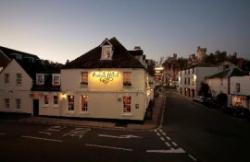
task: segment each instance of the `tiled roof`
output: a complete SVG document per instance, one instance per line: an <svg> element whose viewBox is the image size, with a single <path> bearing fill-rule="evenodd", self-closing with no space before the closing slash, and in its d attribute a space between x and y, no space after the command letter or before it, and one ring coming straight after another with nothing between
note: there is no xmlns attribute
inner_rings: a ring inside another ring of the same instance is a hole
<svg viewBox="0 0 250 162"><path fill-rule="evenodd" d="M45 79L44 83L45 81L44 85L41 85L33 84L32 91L60 91L60 86L56 86L52 85L52 73L49 73L45 74Z"/></svg>
<svg viewBox="0 0 250 162"><path fill-rule="evenodd" d="M63 69L82 68L130 68L144 68L144 66L128 52L126 48L115 38L113 38L108 41L112 44L113 50L113 55L112 60L100 60L101 56L102 49L101 46L98 46L86 53L72 61L67 64L63 67Z"/></svg>
<svg viewBox="0 0 250 162"><path fill-rule="evenodd" d="M241 76L248 75L248 72L246 72L236 67L232 67L234 68L230 68L223 71L215 74L211 76L207 77L207 79L220 78L226 78L234 76Z"/></svg>

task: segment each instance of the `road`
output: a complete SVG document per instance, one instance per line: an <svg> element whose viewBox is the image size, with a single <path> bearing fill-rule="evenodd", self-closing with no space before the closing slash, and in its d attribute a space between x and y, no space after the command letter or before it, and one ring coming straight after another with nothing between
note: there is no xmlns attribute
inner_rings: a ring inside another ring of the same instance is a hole
<svg viewBox="0 0 250 162"><path fill-rule="evenodd" d="M67 161L81 162L85 161L90 162L101 162L105 161L114 162L120 161L123 162L128 161L135 162L142 161L149 162L153 161L176 162L190 162L192 161L182 149L172 145L173 140L168 137L162 129L158 129L147 131L109 130L111 129L95 129L79 127L74 127L51 125L41 125L1 122L0 127L0 161L3 162L15 161L36 162L58 161L62 162Z"/></svg>
<svg viewBox="0 0 250 162"><path fill-rule="evenodd" d="M193 102L184 97L171 92L167 93L166 104L166 110L164 124L164 129L168 136L170 137L182 147L193 157L199 161L206 162L215 162L219 161L234 162L242 162L249 161L250 133L250 122L246 120L231 117L227 115L212 109L207 108L203 106Z"/></svg>

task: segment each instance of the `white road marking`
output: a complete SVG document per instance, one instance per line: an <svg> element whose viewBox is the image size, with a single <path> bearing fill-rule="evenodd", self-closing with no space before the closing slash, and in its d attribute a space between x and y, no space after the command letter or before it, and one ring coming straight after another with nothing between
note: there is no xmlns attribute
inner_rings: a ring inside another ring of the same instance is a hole
<svg viewBox="0 0 250 162"><path fill-rule="evenodd" d="M49 136L53 135L50 133L52 132L43 131L39 131L40 134L45 134Z"/></svg>
<svg viewBox="0 0 250 162"><path fill-rule="evenodd" d="M52 127L48 128L48 131L57 132L59 132L67 127L63 126L50 126Z"/></svg>
<svg viewBox="0 0 250 162"><path fill-rule="evenodd" d="M165 136L166 136L166 133L164 132L161 133Z"/></svg>
<svg viewBox="0 0 250 162"><path fill-rule="evenodd" d="M167 140L169 140L170 142L171 138L167 136L167 138L166 136Z"/></svg>
<svg viewBox="0 0 250 162"><path fill-rule="evenodd" d="M86 128L76 128L74 129L69 132L64 134L63 137L65 136L78 137L80 139L88 132L92 129Z"/></svg>
<svg viewBox="0 0 250 162"><path fill-rule="evenodd" d="M170 142L165 142L165 143L168 147L172 146L168 143Z"/></svg>
<svg viewBox="0 0 250 162"><path fill-rule="evenodd" d="M1 137L2 136L6 135L6 133L2 132L0 132Z"/></svg>
<svg viewBox="0 0 250 162"><path fill-rule="evenodd" d="M162 133L164 131L161 129L158 130Z"/></svg>
<svg viewBox="0 0 250 162"><path fill-rule="evenodd" d="M166 140L162 137L159 138L163 141L164 141Z"/></svg>
<svg viewBox="0 0 250 162"><path fill-rule="evenodd" d="M108 149L119 150L128 151L132 152L133 150L134 149L124 148L116 147L103 145L89 144L85 144L85 146L91 147L95 147Z"/></svg>
<svg viewBox="0 0 250 162"><path fill-rule="evenodd" d="M22 136L22 138L36 139L39 140L50 141L55 142L62 143L62 140L54 139L43 138L39 137L27 136Z"/></svg>
<svg viewBox="0 0 250 162"><path fill-rule="evenodd" d="M194 161L197 161L197 159L193 156L190 154L188 154L188 157Z"/></svg>
<svg viewBox="0 0 250 162"><path fill-rule="evenodd" d="M161 136L160 133L155 133L158 135L156 136Z"/></svg>
<svg viewBox="0 0 250 162"><path fill-rule="evenodd" d="M123 139L136 138L143 138L138 136L132 135L122 135L118 136L105 134L100 134L97 136L102 137L114 138Z"/></svg>
<svg viewBox="0 0 250 162"><path fill-rule="evenodd" d="M174 145L173 146L177 147L178 145L173 141L170 142Z"/></svg>
<svg viewBox="0 0 250 162"><path fill-rule="evenodd" d="M158 130L156 129L154 129L155 134Z"/></svg>
<svg viewBox="0 0 250 162"><path fill-rule="evenodd" d="M185 150L181 148L175 149L172 148L168 150L146 150L147 153L170 153L177 154L182 153L186 153L186 151Z"/></svg>

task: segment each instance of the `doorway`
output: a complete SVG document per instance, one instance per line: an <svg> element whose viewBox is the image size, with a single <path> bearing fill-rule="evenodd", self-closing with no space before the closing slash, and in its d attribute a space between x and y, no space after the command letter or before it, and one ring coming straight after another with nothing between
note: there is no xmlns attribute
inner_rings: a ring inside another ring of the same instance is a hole
<svg viewBox="0 0 250 162"><path fill-rule="evenodd" d="M39 100L33 100L33 116L38 116L39 114Z"/></svg>

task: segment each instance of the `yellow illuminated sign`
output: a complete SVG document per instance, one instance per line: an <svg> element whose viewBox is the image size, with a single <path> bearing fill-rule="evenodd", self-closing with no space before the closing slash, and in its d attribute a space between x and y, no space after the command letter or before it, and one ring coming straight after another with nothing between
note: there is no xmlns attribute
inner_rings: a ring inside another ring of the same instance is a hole
<svg viewBox="0 0 250 162"><path fill-rule="evenodd" d="M119 72L113 71L96 71L92 73L92 77L95 78L99 79L99 81L105 84L109 84L108 83L113 81L114 79L119 77Z"/></svg>

